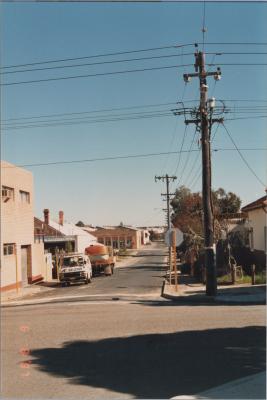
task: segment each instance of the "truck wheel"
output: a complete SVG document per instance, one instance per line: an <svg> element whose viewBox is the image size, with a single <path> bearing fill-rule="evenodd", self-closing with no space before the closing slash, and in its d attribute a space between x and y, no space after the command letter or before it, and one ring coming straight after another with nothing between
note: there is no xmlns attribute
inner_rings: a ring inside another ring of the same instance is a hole
<svg viewBox="0 0 267 400"><path fill-rule="evenodd" d="M88 274L85 281L85 284L88 284L89 282Z"/></svg>
<svg viewBox="0 0 267 400"><path fill-rule="evenodd" d="M90 275L88 281L90 284L92 281L92 275Z"/></svg>

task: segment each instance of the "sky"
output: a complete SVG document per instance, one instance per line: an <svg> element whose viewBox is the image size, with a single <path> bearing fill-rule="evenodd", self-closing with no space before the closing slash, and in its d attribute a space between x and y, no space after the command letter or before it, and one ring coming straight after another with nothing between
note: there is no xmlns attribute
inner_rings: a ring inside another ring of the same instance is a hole
<svg viewBox="0 0 267 400"><path fill-rule="evenodd" d="M52 217L57 218L59 209L64 211L66 220L96 225L114 225L122 222L127 225L159 225L165 223L165 215L161 208L167 207L160 194L166 192L165 184L154 180L155 175L177 175L177 180L170 185L172 193L179 185L185 185L193 191L201 191L201 159L199 151L199 134L192 123L185 129L184 116L174 116L171 110L182 107L181 100L186 107L197 106L199 97L199 82L195 77L186 85L182 74L194 72L194 46L176 47L172 46L199 43L199 50L203 50L203 23L207 30L204 36L206 62L216 64L207 68L212 72L221 67L222 79L218 82L208 77L209 97L215 97L218 106L231 112L225 115L225 126L212 126L212 186L234 192L242 199L242 206L264 195L266 177L267 65L243 65L248 63L267 64L267 3L245 2L232 3L218 2L115 3L1 3L1 158L17 165L42 164L65 161L89 160L110 157L188 151L180 155L176 153L134 158L125 158L77 163L28 166L34 177L35 215L41 217L43 208L49 208ZM229 45L233 43L265 43L265 45ZM110 73L137 69L146 71L115 74ZM72 79L47 80L47 79L76 76ZM77 65L69 68L51 68L65 65ZM228 135L241 150L242 158ZM150 59L130 61L123 60L150 57ZM15 84L7 84L40 80L47 81ZM132 52L138 50L155 48L159 50ZM73 59L65 62L50 62L63 59ZM96 75L92 76L75 78L79 75ZM165 65L173 68L156 69ZM10 67L24 64L33 64L20 67ZM126 54L105 55L122 52ZM231 54L213 55L222 52ZM94 65L76 66L85 63Z"/></svg>

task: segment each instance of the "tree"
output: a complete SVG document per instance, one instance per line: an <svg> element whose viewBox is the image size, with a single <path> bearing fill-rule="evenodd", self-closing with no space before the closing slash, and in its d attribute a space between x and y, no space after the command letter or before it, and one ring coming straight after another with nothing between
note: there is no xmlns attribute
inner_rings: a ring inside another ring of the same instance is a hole
<svg viewBox="0 0 267 400"><path fill-rule="evenodd" d="M173 210L172 219L172 223L177 227L184 233L191 233L202 234L202 221L201 217L202 207L202 199L200 193L192 193L189 189L184 186L182 186L176 190L175 196L171 203Z"/></svg>
<svg viewBox="0 0 267 400"><path fill-rule="evenodd" d="M183 185L176 190L174 199L170 202L173 209L172 220L173 224L185 233L197 234L203 236L202 211L202 195L198 192L194 193ZM227 193L223 188L219 188L212 192L213 211L215 218L215 236L217 236L220 229L217 218L221 220L226 214L236 213L240 210L241 202L240 198L232 192Z"/></svg>
<svg viewBox="0 0 267 400"><path fill-rule="evenodd" d="M76 226L80 227L84 227L85 225L82 221L78 221L76 224Z"/></svg>

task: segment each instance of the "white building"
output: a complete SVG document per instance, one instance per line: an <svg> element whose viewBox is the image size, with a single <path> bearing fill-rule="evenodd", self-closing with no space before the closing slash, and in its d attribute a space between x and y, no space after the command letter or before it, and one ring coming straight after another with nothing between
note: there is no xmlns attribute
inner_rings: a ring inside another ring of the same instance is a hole
<svg viewBox="0 0 267 400"><path fill-rule="evenodd" d="M33 187L33 177L31 172L1 160L1 238L0 242L1 250L1 291L19 288L43 279L44 269L45 271L44 251L42 243L34 243Z"/></svg>
<svg viewBox="0 0 267 400"><path fill-rule="evenodd" d="M64 220L64 215L63 211L59 211L59 218L58 222L52 221L54 220L49 219L49 223L48 221L49 226L55 229L64 235L69 236L71 236L75 238L75 251L80 253L84 253L86 247L87 247L95 243L97 243L97 238L88 232L72 223L66 222Z"/></svg>
<svg viewBox="0 0 267 400"><path fill-rule="evenodd" d="M248 227L250 230L251 236L251 247L254 251L257 262L262 265L266 265L267 245L267 197L266 195L247 205L241 209L241 211L248 214Z"/></svg>

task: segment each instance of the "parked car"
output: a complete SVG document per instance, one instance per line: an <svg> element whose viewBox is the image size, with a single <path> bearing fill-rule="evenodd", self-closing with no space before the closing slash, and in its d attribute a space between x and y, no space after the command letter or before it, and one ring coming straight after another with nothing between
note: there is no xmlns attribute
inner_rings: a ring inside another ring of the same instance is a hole
<svg viewBox="0 0 267 400"><path fill-rule="evenodd" d="M90 260L88 256L81 253L72 253L61 256L60 260L59 271L59 279L62 285L69 285L73 282L77 282L84 281L86 285L91 282L92 278L92 268Z"/></svg>

